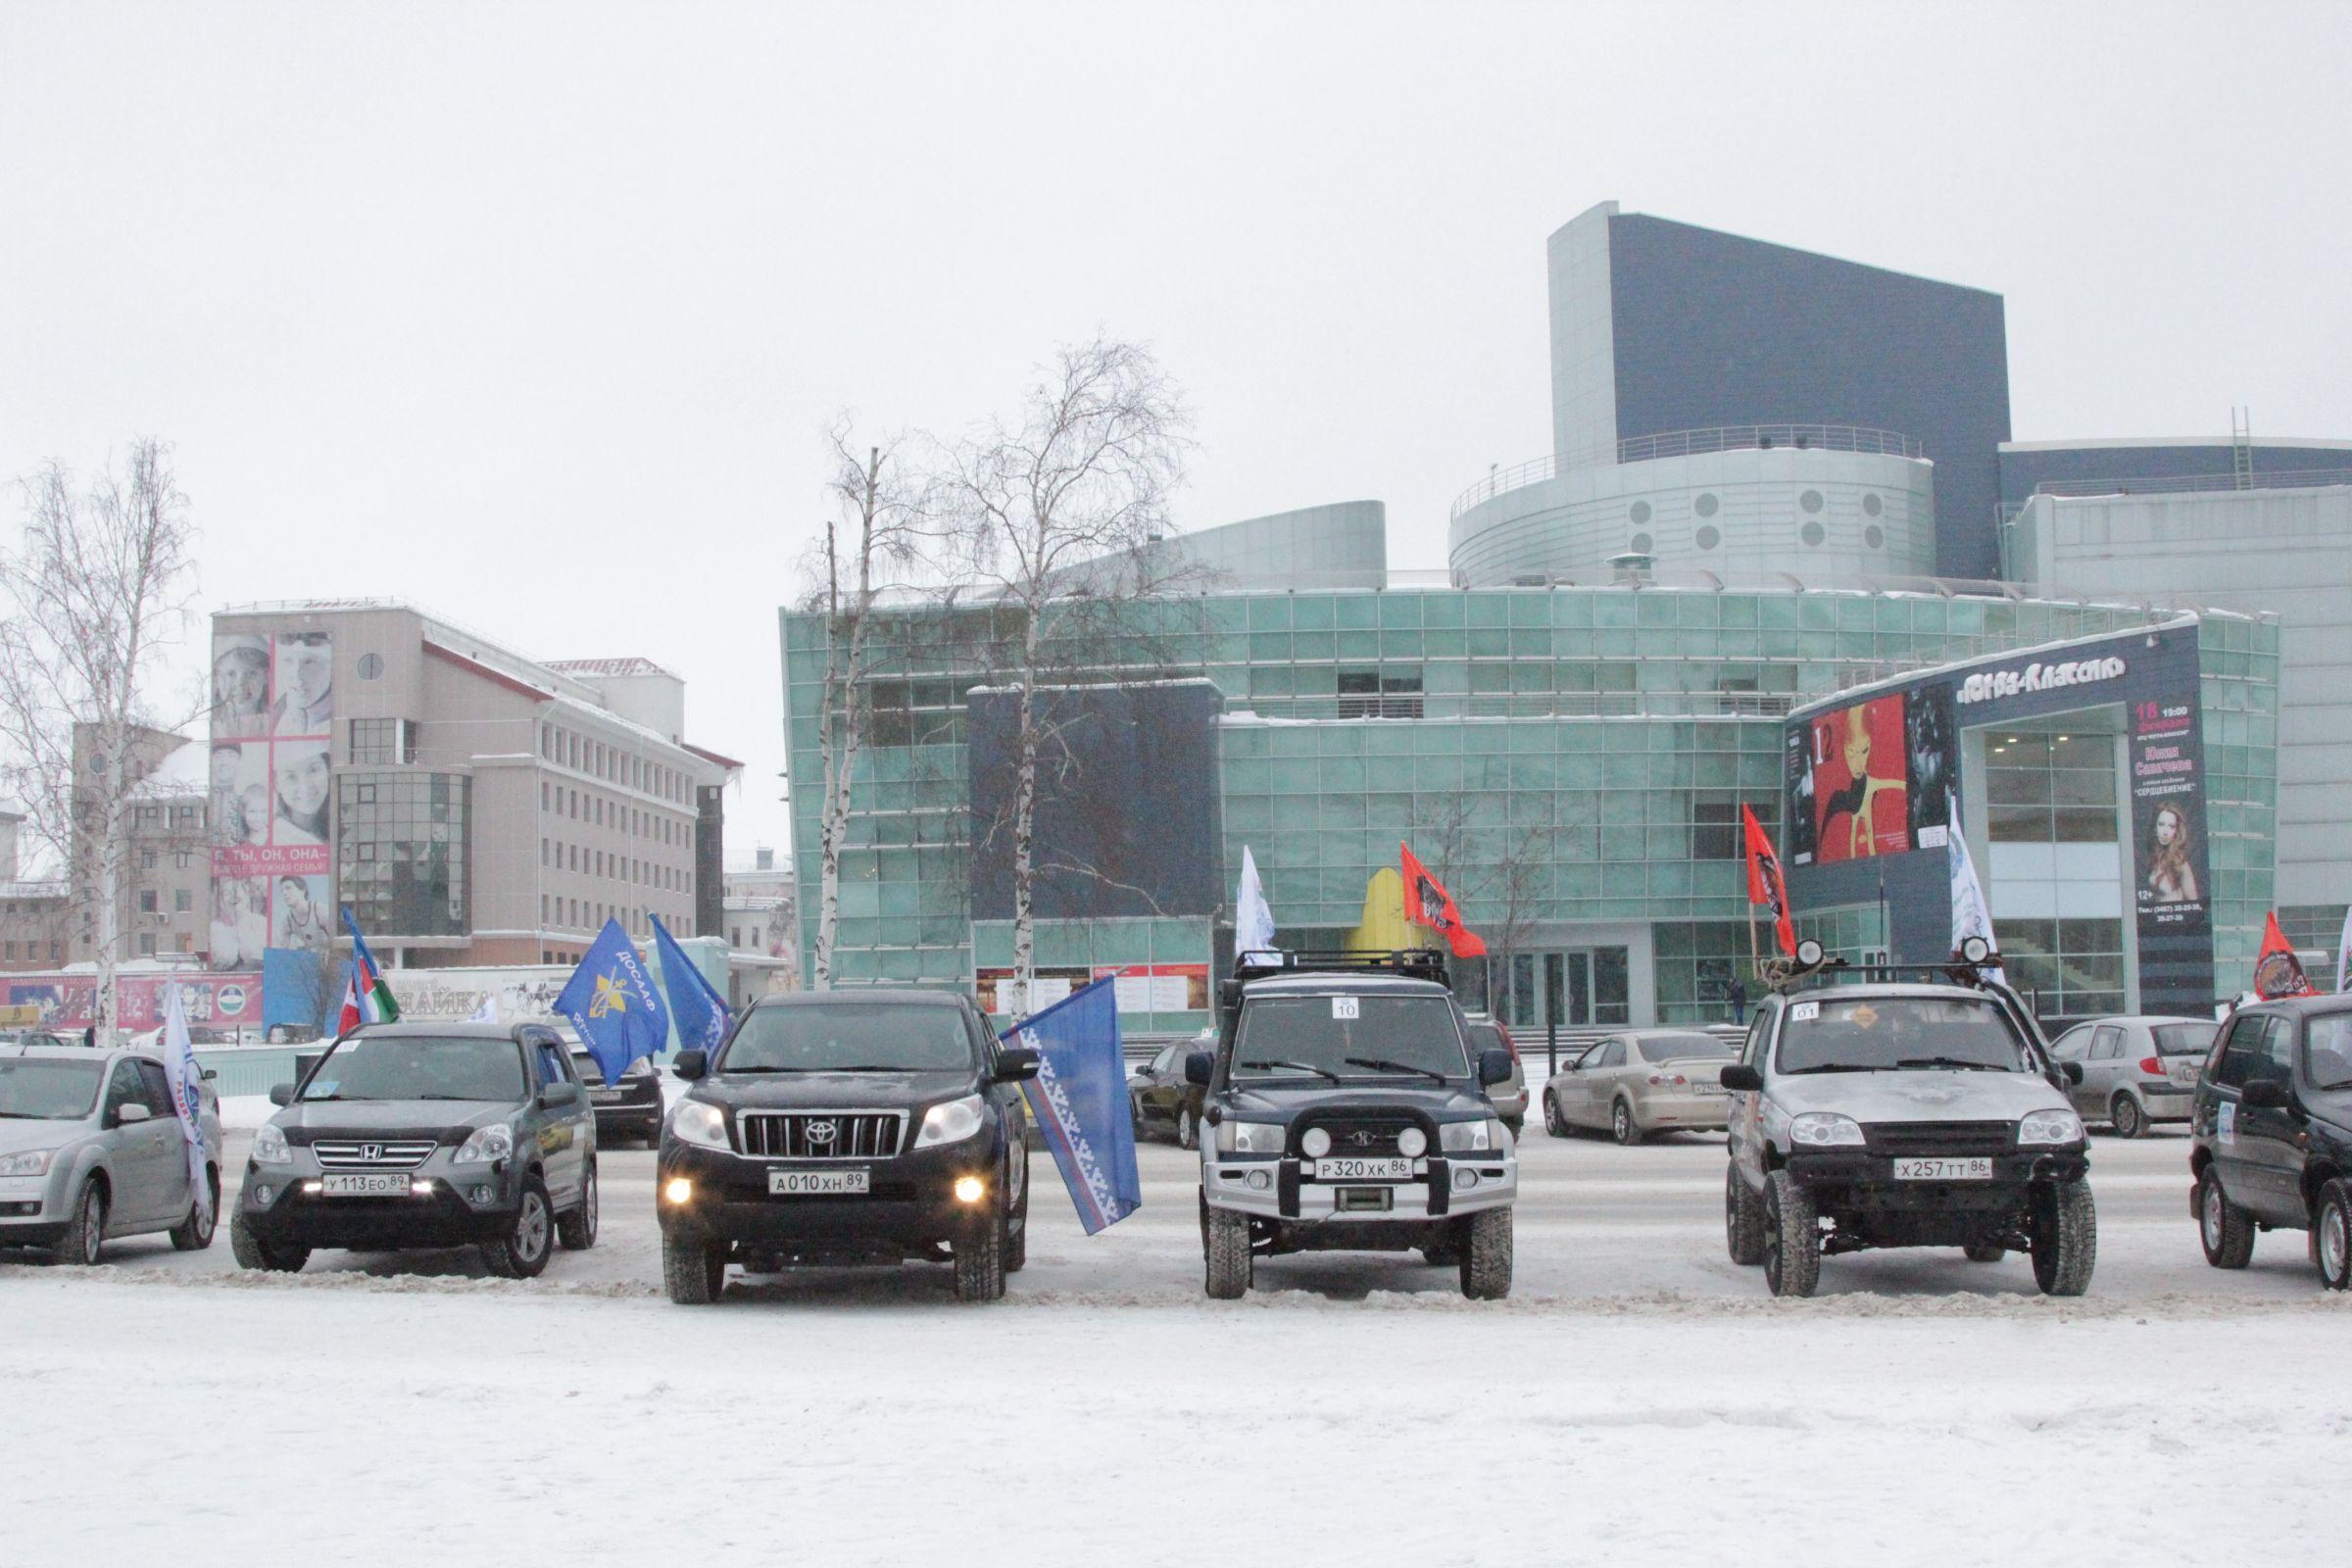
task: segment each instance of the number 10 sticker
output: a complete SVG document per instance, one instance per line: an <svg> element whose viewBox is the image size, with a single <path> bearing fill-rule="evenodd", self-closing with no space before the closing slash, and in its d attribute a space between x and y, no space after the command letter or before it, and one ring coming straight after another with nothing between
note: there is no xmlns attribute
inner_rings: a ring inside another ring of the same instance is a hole
<svg viewBox="0 0 2352 1568"><path fill-rule="evenodd" d="M1339 996L1332 999L1332 1016L1336 1019L1353 1020L1359 1017L1359 999L1349 996Z"/></svg>

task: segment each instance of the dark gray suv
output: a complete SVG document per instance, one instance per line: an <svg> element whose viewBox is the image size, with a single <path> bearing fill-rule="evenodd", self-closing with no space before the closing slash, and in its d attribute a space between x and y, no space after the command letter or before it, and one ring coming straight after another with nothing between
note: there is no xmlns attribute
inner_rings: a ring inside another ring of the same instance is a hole
<svg viewBox="0 0 2352 1568"><path fill-rule="evenodd" d="M236 1259L245 1269L299 1270L316 1248L390 1250L477 1245L492 1273L514 1278L533 1277L545 1268L554 1242L575 1251L595 1245L598 1223L595 1119L560 1036L545 1025L369 1024L335 1042L298 1085L279 1085L270 1097L283 1107L255 1135L230 1236Z"/></svg>

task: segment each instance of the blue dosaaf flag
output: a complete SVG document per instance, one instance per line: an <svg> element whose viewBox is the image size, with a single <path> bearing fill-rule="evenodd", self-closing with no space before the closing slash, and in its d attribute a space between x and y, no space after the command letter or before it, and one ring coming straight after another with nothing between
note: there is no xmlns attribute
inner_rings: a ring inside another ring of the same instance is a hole
<svg viewBox="0 0 2352 1568"><path fill-rule="evenodd" d="M617 1082L628 1065L638 1057L655 1054L665 1045L669 1030L668 1012L646 967L616 920L609 920L557 1000L556 1010L571 1020L608 1082Z"/></svg>
<svg viewBox="0 0 2352 1568"><path fill-rule="evenodd" d="M652 919L664 986L682 1049L715 1050L725 1036L731 1021L731 1010L657 915Z"/></svg>
<svg viewBox="0 0 2352 1568"><path fill-rule="evenodd" d="M1139 1208L1141 1194L1119 1030L1114 978L1105 976L1005 1032L1005 1041L1040 1053L1040 1072L1022 1087L1087 1232L1092 1236Z"/></svg>

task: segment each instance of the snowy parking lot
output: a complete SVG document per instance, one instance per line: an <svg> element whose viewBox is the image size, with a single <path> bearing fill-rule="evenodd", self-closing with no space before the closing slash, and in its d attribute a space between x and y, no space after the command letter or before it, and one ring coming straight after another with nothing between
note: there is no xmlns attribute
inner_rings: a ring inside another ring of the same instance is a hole
<svg viewBox="0 0 2352 1568"><path fill-rule="evenodd" d="M1264 1561L1305 1550L1374 1561L1593 1560L1792 1550L1827 1563L1978 1562L2022 1551L2072 1562L2167 1562L2318 1551L2338 1535L2352 1379L2328 1347L2352 1328L2346 1301L2319 1291L2299 1235L2266 1237L2243 1274L2208 1269L2187 1212L2184 1137L2094 1145L2101 1257L2087 1298L2043 1300L2023 1259L1974 1266L1950 1250L1832 1258L1817 1301L1777 1302L1723 1254L1720 1138L1677 1137L1633 1150L1533 1134L1525 1144L1515 1294L1499 1304L1461 1301L1451 1272L1400 1257L1312 1254L1263 1262L1248 1302L1203 1300L1189 1153L1145 1146L1145 1209L1099 1238L1084 1237L1042 1155L1032 1258L1000 1306L956 1306L944 1270L845 1271L734 1283L718 1307L688 1311L661 1298L649 1153L607 1152L603 1241L530 1282L491 1281L468 1251L383 1258L324 1252L296 1278L238 1275L225 1246L182 1255L158 1239L118 1243L94 1273L0 1262L0 1370L27 1455L0 1480L12 1560L240 1562L296 1549L307 1561L376 1562L558 1533L573 1558L806 1562L850 1549L874 1562L1014 1554L1045 1562ZM2238 1499L2194 1481L2205 1470L2280 1479Z"/></svg>

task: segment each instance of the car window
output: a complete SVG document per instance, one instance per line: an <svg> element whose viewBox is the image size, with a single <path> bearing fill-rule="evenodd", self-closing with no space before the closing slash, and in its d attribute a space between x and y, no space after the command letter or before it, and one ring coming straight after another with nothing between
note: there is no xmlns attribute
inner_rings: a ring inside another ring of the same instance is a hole
<svg viewBox="0 0 2352 1568"><path fill-rule="evenodd" d="M1753 1066L1760 1064L1769 1034L1771 1018L1775 1015L1772 1009L1765 1008L1759 1010L1751 1025L1740 1058L1746 1064Z"/></svg>
<svg viewBox="0 0 2352 1568"><path fill-rule="evenodd" d="M2009 1071L2034 1071L2034 1059L2005 1012L1991 999L1975 996L1880 996L1852 998L1811 997L1790 1004L1778 1047L1778 1071L1795 1073L1946 1067Z"/></svg>
<svg viewBox="0 0 2352 1568"><path fill-rule="evenodd" d="M301 1101L357 1101L462 1100L513 1102L525 1098L524 1063L518 1047L512 1039L361 1034L338 1041L314 1069L302 1088Z"/></svg>
<svg viewBox="0 0 2352 1568"><path fill-rule="evenodd" d="M2267 1016L2258 1014L2241 1014L2230 1021L2219 1051L2217 1062L2211 1071L2211 1080L2219 1087L2240 1088L2259 1075L2263 1059L2262 1042L2269 1020Z"/></svg>
<svg viewBox="0 0 2352 1568"><path fill-rule="evenodd" d="M1469 1076L1468 1059L1453 1002L1444 995L1375 994L1264 995L1250 1000L1243 1008L1232 1064L1233 1075L1240 1079L1329 1075L1345 1079L1435 1072L1455 1079Z"/></svg>
<svg viewBox="0 0 2352 1568"><path fill-rule="evenodd" d="M106 1098L105 1114L111 1118L125 1104L135 1102L144 1103L144 1095L135 1066L129 1059L119 1060L110 1076Z"/></svg>
<svg viewBox="0 0 2352 1568"><path fill-rule="evenodd" d="M2080 1059L2084 1054L2091 1037L2091 1027L2087 1025L2079 1025L2069 1030L2053 1043L2051 1049L2053 1059L2058 1060Z"/></svg>
<svg viewBox="0 0 2352 1568"><path fill-rule="evenodd" d="M924 1003L824 1001L757 1006L746 1015L723 1050L716 1067L721 1072L925 1071L967 1070L974 1066L977 1047L965 1014L959 1009Z"/></svg>
<svg viewBox="0 0 2352 1568"><path fill-rule="evenodd" d="M1736 1054L1735 1046L1714 1036L1695 1032L1647 1038L1638 1043L1641 1058L1650 1064L1694 1058L1728 1059Z"/></svg>
<svg viewBox="0 0 2352 1568"><path fill-rule="evenodd" d="M2154 1025L2149 1030L2159 1056L2204 1056L2211 1051L2218 1031L2214 1025L2194 1021Z"/></svg>
<svg viewBox="0 0 2352 1568"><path fill-rule="evenodd" d="M2317 1089L2333 1090L2352 1088L2352 1012L2311 1018L2306 1025L2307 1037L2305 1048L2306 1076Z"/></svg>
<svg viewBox="0 0 2352 1568"><path fill-rule="evenodd" d="M1151 1068L1152 1072L1164 1076L1174 1072L1181 1047L1172 1045L1164 1050L1152 1061Z"/></svg>
<svg viewBox="0 0 2352 1568"><path fill-rule="evenodd" d="M98 1061L29 1057L0 1057L0 1115L29 1120L78 1120L89 1115L97 1097L103 1073Z"/></svg>
<svg viewBox="0 0 2352 1568"><path fill-rule="evenodd" d="M136 1062L144 1100L153 1114L160 1118L177 1116L172 1103L169 1080L162 1063L143 1059Z"/></svg>
<svg viewBox="0 0 2352 1568"><path fill-rule="evenodd" d="M566 1052L553 1040L542 1039L535 1042L539 1064L542 1087L551 1087L573 1081L566 1069Z"/></svg>
<svg viewBox="0 0 2352 1568"><path fill-rule="evenodd" d="M2114 1059L2121 1056L2124 1049L2124 1031L2120 1026L2107 1025L2096 1028L2089 1055L2092 1060Z"/></svg>
<svg viewBox="0 0 2352 1568"><path fill-rule="evenodd" d="M2291 1067L2294 1028L2293 1020L2283 1016L2272 1016L2263 1035L2258 1070L2260 1077L2283 1086L2291 1084Z"/></svg>
<svg viewBox="0 0 2352 1568"><path fill-rule="evenodd" d="M1592 1063L1595 1068L1604 1069L1620 1067L1625 1064L1627 1049L1625 1041L1613 1038L1603 1044Z"/></svg>

